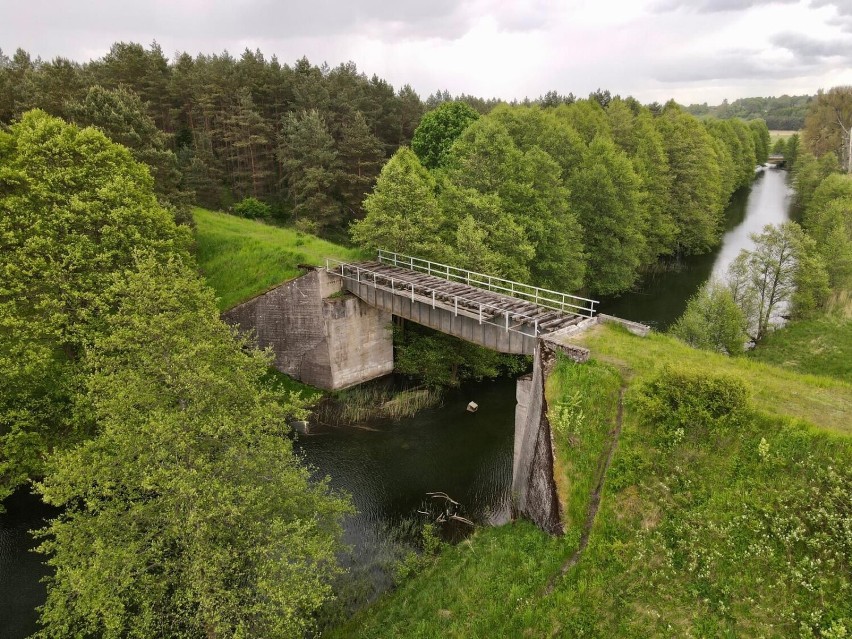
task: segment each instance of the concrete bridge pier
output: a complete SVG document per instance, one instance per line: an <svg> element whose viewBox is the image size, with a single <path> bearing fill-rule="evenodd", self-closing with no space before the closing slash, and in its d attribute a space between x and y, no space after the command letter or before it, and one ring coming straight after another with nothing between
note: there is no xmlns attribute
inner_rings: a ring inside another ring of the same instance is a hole
<svg viewBox="0 0 852 639"><path fill-rule="evenodd" d="M327 390L336 390L359 384L391 373L393 369L392 315L346 293L341 278L328 274L322 269L310 269L305 275L286 282L225 312L222 319L244 331L253 331L258 346L273 348L275 368L305 383Z"/></svg>

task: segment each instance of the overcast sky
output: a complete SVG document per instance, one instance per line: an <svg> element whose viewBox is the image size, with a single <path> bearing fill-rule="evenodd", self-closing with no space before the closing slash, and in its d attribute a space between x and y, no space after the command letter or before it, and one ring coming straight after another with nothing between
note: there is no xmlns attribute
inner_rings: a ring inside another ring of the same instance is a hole
<svg viewBox="0 0 852 639"><path fill-rule="evenodd" d="M351 60L369 75L376 73L398 87L408 82L424 97L437 90L508 99L538 96L551 89L583 96L599 87L646 102L673 98L683 103L710 102L749 96L813 93L819 88L852 83L852 0L298 0L24 0L0 0L0 47L9 56L18 46L45 59L62 56L82 61L102 56L114 41L159 42L167 54L229 51L236 56L249 46L290 64L305 54L312 62L334 65Z"/></svg>

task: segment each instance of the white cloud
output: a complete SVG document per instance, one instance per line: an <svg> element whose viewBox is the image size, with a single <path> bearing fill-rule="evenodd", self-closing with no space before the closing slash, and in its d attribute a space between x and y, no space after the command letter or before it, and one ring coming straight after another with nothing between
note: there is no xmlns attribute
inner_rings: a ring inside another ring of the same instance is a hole
<svg viewBox="0 0 852 639"><path fill-rule="evenodd" d="M451 0L299 0L150 0L144 3L109 0L30 0L24 4L0 0L0 44L8 54L18 46L46 58L61 55L82 60L102 55L113 41L159 42L166 52L239 52L248 46L291 62L305 54L316 63L354 60L367 74L376 73L398 86L408 82L424 96L439 89L507 99L538 96L551 89L583 96L599 87L644 100L717 101L752 95L812 92L837 82L849 82L852 46L845 44L852 27L852 5L846 0Z"/></svg>

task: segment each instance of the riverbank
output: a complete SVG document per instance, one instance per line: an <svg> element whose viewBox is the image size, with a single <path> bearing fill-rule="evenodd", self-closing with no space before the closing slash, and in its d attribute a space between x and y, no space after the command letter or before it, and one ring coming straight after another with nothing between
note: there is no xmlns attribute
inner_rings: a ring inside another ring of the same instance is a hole
<svg viewBox="0 0 852 639"><path fill-rule="evenodd" d="M334 637L391 637L596 636L621 637L756 635L798 637L803 627L815 633L848 628L852 613L849 556L839 527L852 502L852 440L847 418L852 412L852 385L828 378L805 375L740 358L734 359L694 350L662 334L640 339L616 328L602 327L581 339L601 366L615 367L626 381L624 425L601 496L601 504L583 556L560 578L562 567L578 546L581 531L575 521L564 538L551 538L524 521L484 531L441 555L434 565L335 632ZM732 431L686 424L681 429L663 430L642 420L638 395L668 366L697 373L697 378L711 379L720 374L748 391L750 406ZM817 546L787 535L790 526L803 528L808 539L820 539Z"/></svg>

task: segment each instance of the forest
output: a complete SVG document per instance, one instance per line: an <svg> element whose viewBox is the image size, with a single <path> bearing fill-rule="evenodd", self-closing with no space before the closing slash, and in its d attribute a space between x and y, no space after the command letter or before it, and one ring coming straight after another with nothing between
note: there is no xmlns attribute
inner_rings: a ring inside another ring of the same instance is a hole
<svg viewBox="0 0 852 639"><path fill-rule="evenodd" d="M721 119L738 118L746 120L763 119L770 130L798 131L804 128L806 115L815 96L807 95L790 96L784 95L776 97L764 97L742 98L729 102L725 100L720 105L692 104L686 107L687 111L699 117L713 117Z"/></svg>

